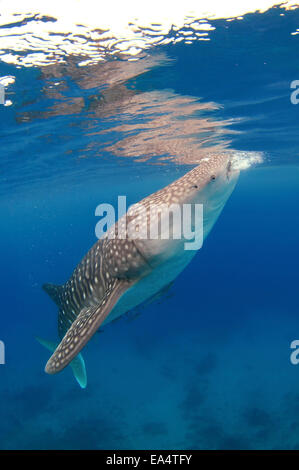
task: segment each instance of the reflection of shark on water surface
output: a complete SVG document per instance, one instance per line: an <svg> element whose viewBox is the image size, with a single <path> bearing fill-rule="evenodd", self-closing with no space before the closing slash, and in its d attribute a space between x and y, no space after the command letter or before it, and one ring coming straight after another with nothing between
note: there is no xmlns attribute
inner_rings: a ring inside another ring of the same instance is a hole
<svg viewBox="0 0 299 470"><path fill-rule="evenodd" d="M99 327L117 318L156 294L173 281L192 259L197 250L184 250L186 239L164 238L162 232L157 239L131 237L127 229L127 220L132 217L129 212L118 221L89 251L79 264L66 284L59 286L48 284L44 285L45 290L59 307L58 320L58 330L61 341L56 349L52 343L41 341L50 350L55 350L46 366L46 373L55 374L70 364L79 383L82 387L86 386L86 378L84 362L80 352ZM216 154L202 160L198 166L171 184L140 201L140 207L147 209L151 206L169 208L174 204L182 208L184 204L190 204L191 208L197 204L203 204L203 239L207 236L213 226L235 186L239 173L232 164L230 155L224 154ZM135 213L140 227L148 226L148 219L142 216L143 212ZM177 222L173 216L171 221L173 233ZM114 230L115 238L108 237ZM194 221L190 219L191 224L194 229ZM153 216L151 212L151 225Z"/></svg>

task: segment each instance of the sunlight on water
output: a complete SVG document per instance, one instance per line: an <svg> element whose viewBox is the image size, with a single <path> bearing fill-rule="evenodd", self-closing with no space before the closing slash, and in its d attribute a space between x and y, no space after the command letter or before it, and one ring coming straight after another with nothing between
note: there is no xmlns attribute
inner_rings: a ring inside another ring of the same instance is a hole
<svg viewBox="0 0 299 470"><path fill-rule="evenodd" d="M91 0L63 1L54 0L45 2L34 0L25 2L4 0L1 4L0 54L1 60L13 64L27 66L39 66L64 61L67 56L72 55L83 58L77 64L81 66L95 63L115 54L132 59L152 47L178 43L182 41L187 44L200 40L205 41L209 40L209 31L216 29L208 21L221 18L229 20L233 18L242 19L245 14L257 11L263 12L277 4L271 0L248 0L244 2L213 0L204 6L196 0L192 0L176 3L156 0L146 4L134 0L118 3L116 14L114 2L102 5ZM283 9L291 9L297 2L289 1L283 4Z"/></svg>

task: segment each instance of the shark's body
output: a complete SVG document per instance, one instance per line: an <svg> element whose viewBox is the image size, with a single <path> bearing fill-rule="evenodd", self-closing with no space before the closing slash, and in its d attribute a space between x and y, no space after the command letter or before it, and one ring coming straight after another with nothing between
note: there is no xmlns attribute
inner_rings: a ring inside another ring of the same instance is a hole
<svg viewBox="0 0 299 470"><path fill-rule="evenodd" d="M157 239L133 238L128 230L129 223L133 220L139 227L140 231L149 229L149 221L144 215L141 209L149 210L153 206L161 210L161 218L174 203L182 208L184 204L203 204L204 217L203 222L203 239L208 235L236 184L238 173L232 169L230 159L227 155L216 155L204 160L201 164L168 186L140 201L139 206L133 213L129 212L124 216L93 246L75 269L70 279L62 286L47 284L43 287L59 307L58 324L59 335L62 341L46 365L46 372L52 374L60 371L71 362L72 368L78 365L78 359L74 360L84 346L101 325L112 321L154 295L175 279L191 260L197 251L185 249L186 239L163 238L163 234ZM153 224L153 217L158 217L154 211L151 215L150 223ZM172 219L171 231L175 229L176 220ZM194 221L190 220L194 229Z"/></svg>

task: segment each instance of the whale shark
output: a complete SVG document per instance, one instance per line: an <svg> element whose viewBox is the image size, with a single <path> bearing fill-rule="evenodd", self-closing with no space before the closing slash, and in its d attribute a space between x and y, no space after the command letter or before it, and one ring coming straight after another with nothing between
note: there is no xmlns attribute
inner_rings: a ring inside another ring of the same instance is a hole
<svg viewBox="0 0 299 470"><path fill-rule="evenodd" d="M135 210L129 210L114 224L107 231L92 247L77 266L70 278L64 285L44 284L43 288L58 306L58 332L61 342L57 344L38 339L53 353L46 365L45 370L48 374L55 374L63 370L66 366L70 365L77 380L83 389L87 382L84 361L81 354L81 350L102 325L109 323L149 299L169 285L191 261L198 249L186 249L184 233L181 237L175 237L174 233L181 221L174 217L169 217L169 209L175 205L180 207L201 205L203 212L201 228L203 232L201 240L205 240L219 216L238 180L239 170L235 169L230 154L213 154L201 160L198 165L183 176L165 187L149 195L134 206ZM153 224L153 218L159 220L160 231L158 237L143 236L148 233L149 223ZM171 236L165 236L162 221L166 216L170 222ZM128 227L133 221L142 236L133 236ZM195 212L190 210L190 223L194 231L199 230L194 219ZM150 223L147 216L150 207L156 208L151 213Z"/></svg>

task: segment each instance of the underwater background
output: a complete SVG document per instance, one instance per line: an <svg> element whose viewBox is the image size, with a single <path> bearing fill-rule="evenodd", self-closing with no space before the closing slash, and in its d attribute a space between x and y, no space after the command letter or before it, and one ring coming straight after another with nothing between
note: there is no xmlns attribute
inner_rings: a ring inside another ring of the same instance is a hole
<svg viewBox="0 0 299 470"><path fill-rule="evenodd" d="M299 339L298 278L299 196L299 106L291 103L291 82L299 79L299 8L278 6L225 18L198 17L170 29L148 47L115 53L90 35L80 38L101 53L88 63L88 54L69 52L58 44L40 57L46 46L44 37L34 43L41 26L55 27L55 17L39 15L27 12L9 20L3 15L0 30L0 77L6 77L5 106L0 105L1 147L0 193L1 257L1 310L0 339L5 343L5 364L0 365L0 449L299 449L299 367L290 362L292 340ZM224 151L239 155L244 168L235 189L202 249L166 293L103 328L84 349L88 381L87 389L81 390L68 368L53 377L43 371L50 354L36 340L36 335L57 342L57 308L41 288L43 282L64 283L95 241L95 209L102 201L117 206L117 195L125 195L131 204L182 176L207 154ZM158 24L153 23L147 36L160 34ZM65 33L63 40L74 45L74 38Z"/></svg>

